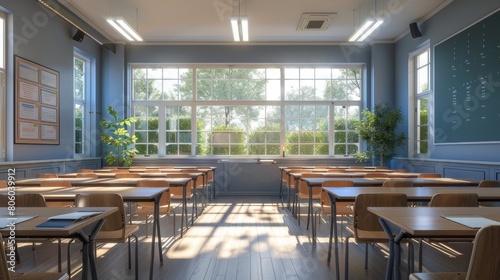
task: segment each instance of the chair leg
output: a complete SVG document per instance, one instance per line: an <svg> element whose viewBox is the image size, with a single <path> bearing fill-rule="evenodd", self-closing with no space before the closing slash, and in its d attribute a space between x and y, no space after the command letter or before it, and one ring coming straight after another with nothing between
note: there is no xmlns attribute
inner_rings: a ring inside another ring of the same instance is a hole
<svg viewBox="0 0 500 280"><path fill-rule="evenodd" d="M422 237L419 241L419 257L418 255L419 259L419 272L422 272L423 262L422 264L423 260L423 251L422 253L423 245L423 241Z"/></svg>
<svg viewBox="0 0 500 280"><path fill-rule="evenodd" d="M74 238L69 241L67 249L67 273L71 278L71 245L75 238Z"/></svg>
<svg viewBox="0 0 500 280"><path fill-rule="evenodd" d="M300 201L297 197L297 204L296 208L297 214L298 223L300 226Z"/></svg>
<svg viewBox="0 0 500 280"><path fill-rule="evenodd" d="M368 267L368 243L365 243L365 269L369 268Z"/></svg>
<svg viewBox="0 0 500 280"><path fill-rule="evenodd" d="M173 236L175 240L176 234L176 214L173 210L172 212L173 216Z"/></svg>
<svg viewBox="0 0 500 280"><path fill-rule="evenodd" d="M62 239L58 238L58 272L62 272L62 249L61 240Z"/></svg>
<svg viewBox="0 0 500 280"><path fill-rule="evenodd" d="M135 235L134 234L135 240L135 279L138 280L139 278L139 273L138 256L138 237Z"/></svg>
<svg viewBox="0 0 500 280"><path fill-rule="evenodd" d="M345 280L348 280L349 264L349 242L350 236L346 236L345 247Z"/></svg>
<svg viewBox="0 0 500 280"><path fill-rule="evenodd" d="M130 234L127 238L128 242L128 268L131 269L131 249L130 238Z"/></svg>
<svg viewBox="0 0 500 280"><path fill-rule="evenodd" d="M146 233L146 238L148 238L148 231L149 233L148 228L148 215L145 215L145 219Z"/></svg>

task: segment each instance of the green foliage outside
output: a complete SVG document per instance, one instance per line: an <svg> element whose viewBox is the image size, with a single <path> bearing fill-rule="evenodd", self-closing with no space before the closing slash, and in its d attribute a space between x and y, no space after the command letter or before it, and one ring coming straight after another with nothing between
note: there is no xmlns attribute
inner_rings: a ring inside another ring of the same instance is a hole
<svg viewBox="0 0 500 280"><path fill-rule="evenodd" d="M137 149L129 147L137 141L136 135L130 135L127 128L138 119L133 118L127 118L120 120L117 112L112 106L108 106L107 109L108 113L113 117L113 120L104 119L100 121L100 125L103 130L101 133L101 141L107 145L113 148L106 156L105 159L108 165L121 165L128 166L132 165L132 159L137 153Z"/></svg>

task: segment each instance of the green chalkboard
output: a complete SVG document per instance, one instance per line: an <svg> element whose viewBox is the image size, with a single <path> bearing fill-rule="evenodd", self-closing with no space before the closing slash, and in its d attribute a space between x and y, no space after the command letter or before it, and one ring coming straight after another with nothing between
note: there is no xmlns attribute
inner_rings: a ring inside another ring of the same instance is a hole
<svg viewBox="0 0 500 280"><path fill-rule="evenodd" d="M435 128L434 143L439 144L493 142L500 142L500 10L438 44L434 48L434 60L435 64L434 83L435 114L434 116Z"/></svg>

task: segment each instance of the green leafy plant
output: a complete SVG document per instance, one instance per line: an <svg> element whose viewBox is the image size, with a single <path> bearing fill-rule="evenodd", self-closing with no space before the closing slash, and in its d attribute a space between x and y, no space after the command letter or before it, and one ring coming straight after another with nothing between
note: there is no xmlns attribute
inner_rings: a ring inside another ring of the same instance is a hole
<svg viewBox="0 0 500 280"><path fill-rule="evenodd" d="M107 109L108 113L113 117L113 120L109 120L105 119L100 121L100 125L103 130L101 133L101 141L113 149L106 155L105 159L108 165L119 165L128 166L132 165L132 160L138 151L134 148L129 146L135 143L137 139L135 135L130 135L128 128L131 124L137 122L137 119L131 117L120 120L117 112L112 106L108 106Z"/></svg>
<svg viewBox="0 0 500 280"><path fill-rule="evenodd" d="M375 157L379 157L379 161L381 166L385 165L383 161L394 156L394 152L397 147L401 147L405 144L407 139L403 133L397 134L396 131L398 125L404 121L404 116L400 109L383 104L384 105L377 104L372 112L368 110L365 110L361 113L363 118L355 123L354 125L360 136L366 143L368 147L367 151L355 154L354 156L358 161L365 162Z"/></svg>

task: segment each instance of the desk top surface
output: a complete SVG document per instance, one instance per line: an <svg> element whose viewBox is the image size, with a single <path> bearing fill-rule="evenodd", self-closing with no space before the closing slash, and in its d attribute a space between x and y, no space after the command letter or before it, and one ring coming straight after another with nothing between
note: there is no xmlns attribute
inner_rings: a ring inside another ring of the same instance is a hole
<svg viewBox="0 0 500 280"><path fill-rule="evenodd" d="M168 181L171 186L186 186L188 182L192 180L192 178L127 178L33 178L29 179L24 179L15 181L16 186L31 186L40 185L41 182L68 181L74 186L135 186L138 181L145 180L164 180Z"/></svg>
<svg viewBox="0 0 500 280"><path fill-rule="evenodd" d="M478 230L477 228L471 228L442 217L444 215L453 215L474 216L487 218L496 221L500 221L500 208L496 207L368 207L368 210L392 224L402 230L407 234L414 237L474 237Z"/></svg>
<svg viewBox="0 0 500 280"><path fill-rule="evenodd" d="M440 193L478 193L478 199L482 201L500 201L500 188L488 188L466 187L422 187L400 188L363 187L323 187L326 191L334 196L338 201L354 201L359 194L382 193L402 193L406 194L409 201L430 201L433 195Z"/></svg>
<svg viewBox="0 0 500 280"><path fill-rule="evenodd" d="M0 209L0 217L6 217L10 218L15 217L35 217L33 218L15 225L15 231L16 237L50 237L54 238L59 237L72 237L79 231L85 227L117 211L117 207L17 207L15 210L15 216L10 216L9 210L5 207ZM63 214L72 213L78 211L98 211L103 213L98 215L89 217L80 221L74 223L63 228L36 228L36 226L48 220L50 217ZM0 233L6 238L10 233L9 227L0 229Z"/></svg>
<svg viewBox="0 0 500 280"><path fill-rule="evenodd" d="M392 180L399 180L412 181L415 186L476 186L479 184L479 180L470 180L447 178L350 178L349 180L353 181L355 186L381 186L385 181ZM345 180L345 178L332 178L325 177L321 178L303 178L303 180L314 186L321 185L324 181L329 180Z"/></svg>
<svg viewBox="0 0 500 280"><path fill-rule="evenodd" d="M168 187L133 187L129 186L119 187L102 186L98 187L97 186L91 187L92 186L82 187L58 187L22 186L17 186L15 190L17 194L28 193L39 193L43 195L47 201L75 200L73 199L77 194L100 193L116 193L122 196L124 201L152 201L160 194L169 189ZM5 194L8 192L8 188L0 188L0 193Z"/></svg>

